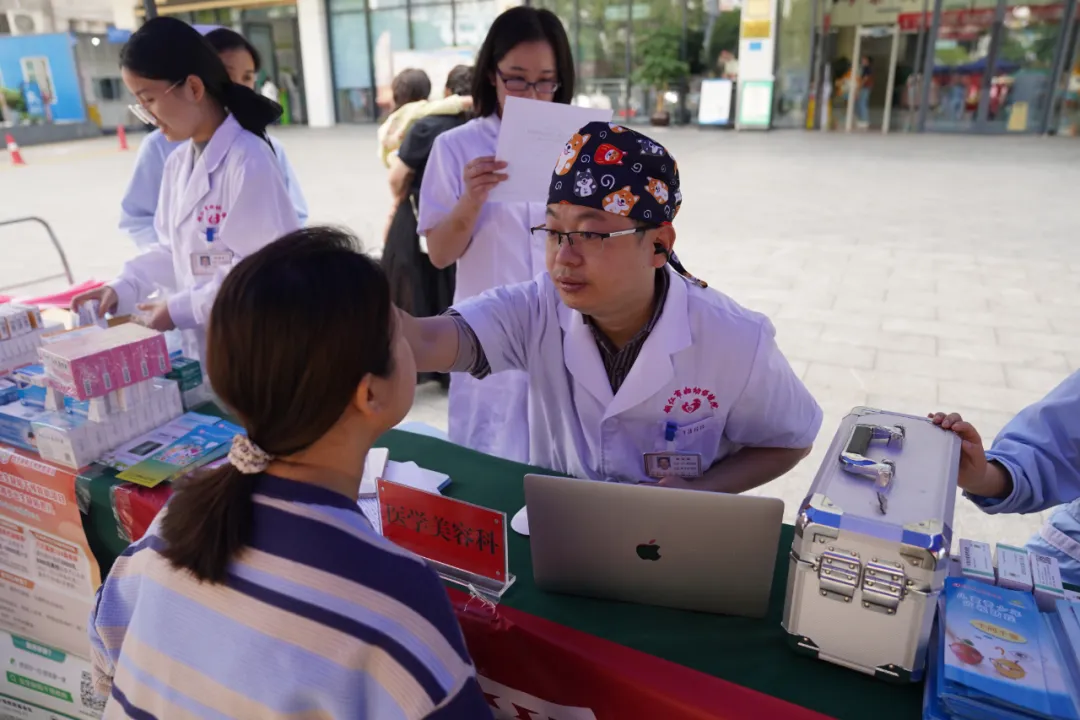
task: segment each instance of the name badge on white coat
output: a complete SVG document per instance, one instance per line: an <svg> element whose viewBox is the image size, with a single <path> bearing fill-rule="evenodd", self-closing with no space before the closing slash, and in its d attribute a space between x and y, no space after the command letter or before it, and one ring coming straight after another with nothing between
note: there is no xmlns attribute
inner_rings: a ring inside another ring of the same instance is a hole
<svg viewBox="0 0 1080 720"><path fill-rule="evenodd" d="M191 253L191 264L193 276L207 276L214 275L218 269L231 267L234 255L231 251L225 250L226 251L208 252L197 252Z"/></svg>

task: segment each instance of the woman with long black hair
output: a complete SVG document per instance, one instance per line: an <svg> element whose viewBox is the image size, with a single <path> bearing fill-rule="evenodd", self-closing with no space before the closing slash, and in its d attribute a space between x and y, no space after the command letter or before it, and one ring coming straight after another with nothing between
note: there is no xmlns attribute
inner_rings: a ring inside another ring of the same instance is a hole
<svg viewBox="0 0 1080 720"><path fill-rule="evenodd" d="M478 53L473 74L473 108L477 118L438 136L432 147L421 186L418 225L420 234L426 237L429 259L436 268L456 267L454 299L457 303L496 287L528 281L545 269L544 242L532 236L529 229L546 224L544 202L487 202L490 191L507 177L506 164L494 158L506 97L517 97L569 105L574 95L574 63L565 29L557 16L547 10L518 5L504 12L494 21ZM529 461L528 377L524 372L512 371L478 380L465 373L454 373L449 392L449 436L451 441L482 452L521 462Z"/></svg>
<svg viewBox="0 0 1080 720"><path fill-rule="evenodd" d="M243 258L299 227L299 222L265 129L282 114L281 106L232 81L216 49L193 27L173 17L152 18L133 34L121 54L122 78L139 103L131 108L140 119L158 126L170 141L185 141L167 160L154 224L159 243L126 263L119 277L108 285L77 296L72 303L77 307L90 300L99 300L101 313L127 314L138 310L140 320L157 331L183 330L185 355L204 358L206 324L217 291L226 273ZM147 300L157 291L163 294L152 303Z"/></svg>

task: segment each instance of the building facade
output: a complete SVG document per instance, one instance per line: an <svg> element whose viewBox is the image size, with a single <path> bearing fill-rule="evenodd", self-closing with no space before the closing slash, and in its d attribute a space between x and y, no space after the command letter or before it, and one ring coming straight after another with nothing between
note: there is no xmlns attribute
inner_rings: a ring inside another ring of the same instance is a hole
<svg viewBox="0 0 1080 720"><path fill-rule="evenodd" d="M1011 0L862 0L784 0L772 3L776 29L775 81L772 126L844 130L961 132L991 134L1078 134L1080 77L1077 53L1077 13L1075 0L1039 0L1021 4Z"/></svg>

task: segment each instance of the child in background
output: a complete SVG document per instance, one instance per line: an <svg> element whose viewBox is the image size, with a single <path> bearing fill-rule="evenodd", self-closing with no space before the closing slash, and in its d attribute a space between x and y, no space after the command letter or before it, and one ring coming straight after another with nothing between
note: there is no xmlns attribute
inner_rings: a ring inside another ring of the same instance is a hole
<svg viewBox="0 0 1080 720"><path fill-rule="evenodd" d="M143 538L124 551L99 591L89 627L95 688L108 698L106 717L240 717L268 719L302 716L335 719L415 718L468 719L491 717L449 601L437 575L421 559L381 538L361 513L357 498L366 455L377 438L403 418L412 404L416 370L410 349L395 321L388 283L377 263L356 251L354 238L327 227L293 232L241 261L223 281L209 320L207 371L212 384L249 433L234 440L227 465L184 482Z"/></svg>
<svg viewBox="0 0 1080 720"><path fill-rule="evenodd" d="M434 115L456 116L472 110L472 98L467 96L452 95L435 101L430 101L431 87L430 79L422 69L405 69L395 77L392 84L394 110L378 130L379 156L385 167L390 168L390 158L401 146L408 131L417 120Z"/></svg>

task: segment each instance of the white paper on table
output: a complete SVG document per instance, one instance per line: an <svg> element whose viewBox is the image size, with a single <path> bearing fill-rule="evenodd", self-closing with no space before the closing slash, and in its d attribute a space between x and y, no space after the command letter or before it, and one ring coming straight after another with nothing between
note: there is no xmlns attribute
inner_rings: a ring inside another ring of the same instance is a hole
<svg viewBox="0 0 1080 720"><path fill-rule="evenodd" d="M401 463L390 460L382 477L386 480L436 494L441 494L441 487L445 485L449 479L448 475L420 467L414 462Z"/></svg>
<svg viewBox="0 0 1080 720"><path fill-rule="evenodd" d="M383 475L388 462L389 450L385 448L371 448L366 457L359 492L359 497L364 498L374 497L376 493L376 480Z"/></svg>
<svg viewBox="0 0 1080 720"><path fill-rule="evenodd" d="M357 502L362 512L367 518L376 532L381 535L382 534L381 525L381 519L378 502L376 498L362 498Z"/></svg>
<svg viewBox="0 0 1080 720"><path fill-rule="evenodd" d="M509 178L493 188L487 199L493 202L546 202L552 174L567 142L577 130L592 121L610 122L612 117L611 109L587 108L508 96L504 105L496 151L496 159L509 163L505 171Z"/></svg>

